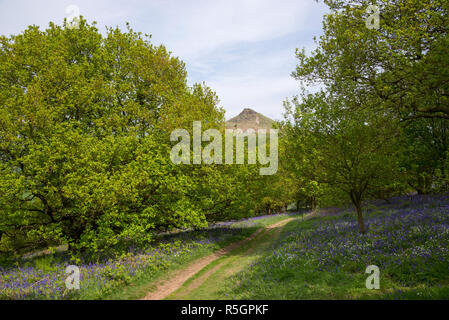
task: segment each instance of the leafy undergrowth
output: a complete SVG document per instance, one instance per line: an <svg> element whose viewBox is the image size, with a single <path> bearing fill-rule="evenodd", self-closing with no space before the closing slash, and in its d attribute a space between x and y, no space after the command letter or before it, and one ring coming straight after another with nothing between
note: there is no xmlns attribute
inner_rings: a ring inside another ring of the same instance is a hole
<svg viewBox="0 0 449 320"><path fill-rule="evenodd" d="M224 223L213 227L201 230L180 232L163 236L156 244L142 248L129 247L125 254L119 254L94 261L85 256L82 262L76 264L80 269L80 290L67 290L65 282L67 276L65 272L66 266L74 264L64 252L35 258L29 261L17 261L14 266L0 267L0 299L93 299L118 298L123 290L129 286L148 285L148 282L154 281L168 270L179 267L195 259L206 255L230 243L247 237L260 227L270 224L288 217L288 215L284 214L246 219L241 221Z"/></svg>
<svg viewBox="0 0 449 320"><path fill-rule="evenodd" d="M347 209L328 216L319 216L304 222L296 220L287 225L281 238L269 252L245 270L229 279L221 294L224 298L243 299L449 299L449 197L446 195L403 197L391 199L390 203L381 205L379 202L368 205L365 215L369 232L364 235L358 233L355 215ZM380 270L380 290L367 290L365 283L368 276L365 272L368 265L377 265Z"/></svg>

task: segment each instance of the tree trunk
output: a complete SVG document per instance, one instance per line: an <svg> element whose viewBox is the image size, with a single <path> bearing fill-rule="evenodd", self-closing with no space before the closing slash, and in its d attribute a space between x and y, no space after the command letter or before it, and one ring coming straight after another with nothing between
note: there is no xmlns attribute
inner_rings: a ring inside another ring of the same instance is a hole
<svg viewBox="0 0 449 320"><path fill-rule="evenodd" d="M309 198L309 202L312 210L316 210L317 206L317 201L316 197L313 196Z"/></svg>
<svg viewBox="0 0 449 320"><path fill-rule="evenodd" d="M419 196L420 195L425 195L430 193L432 184L432 176L427 174L423 176L418 176L418 186L415 188Z"/></svg>
<svg viewBox="0 0 449 320"><path fill-rule="evenodd" d="M366 228L364 222L361 205L360 201L356 201L355 205L357 214L358 225L360 233L364 234L365 232L366 234Z"/></svg>
<svg viewBox="0 0 449 320"><path fill-rule="evenodd" d="M357 215L358 225L360 233L364 234L365 232L366 234L366 228L364 222L361 205L361 194L353 191L351 191L349 195L355 207Z"/></svg>

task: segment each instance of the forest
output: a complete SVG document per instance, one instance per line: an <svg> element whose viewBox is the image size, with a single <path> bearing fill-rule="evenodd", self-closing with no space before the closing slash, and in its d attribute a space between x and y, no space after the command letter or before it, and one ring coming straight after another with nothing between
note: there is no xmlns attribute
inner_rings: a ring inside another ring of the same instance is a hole
<svg viewBox="0 0 449 320"><path fill-rule="evenodd" d="M210 226L228 221L257 221L258 216L275 223L282 212L317 212L324 208L347 208L345 221L353 222L354 241L363 241L379 232L376 226L388 228L387 222L366 223L375 200L394 211L398 199L438 199L447 217L449 178L449 2L441 0L377 0L379 28L368 28L372 14L366 9L372 0L324 0L331 13L323 17L323 35L315 39L316 47L310 51L299 48L295 52L297 64L291 75L298 82L298 94L278 103L284 118L272 124L279 134L277 151L272 136L254 149L245 141L245 161L210 163L193 161L195 144L189 144L189 160L175 164L169 154L178 141L171 136L174 130L183 129L189 139L195 135L193 123L200 120L202 130L214 129L225 137L225 112L216 93L205 82L189 84L185 63L165 46L152 44L151 36L134 31L129 23L126 30L110 27L103 33L95 24L82 17L77 28L51 22L45 30L33 25L19 34L0 37L0 262L4 267L2 275L7 279L6 270L25 254L63 246L66 262L72 264L100 263L104 259L128 259L131 250L142 250L160 242L161 236L188 229L199 242L211 235L220 237L220 246L250 234L239 225L216 234ZM279 159L275 174L260 174L266 163L250 163L249 158L261 153L273 156L276 151ZM201 245L182 240L161 247L157 254L186 253ZM324 222L312 226L305 241L318 237L318 231L333 233ZM38 293L12 293L3 288L0 298L43 297ZM71 298L67 292L57 296L53 293L45 297ZM109 291L82 297L95 298L113 292ZM134 266L149 263L132 257ZM242 298L265 298L255 293ZM446 253L440 260L447 264L449 257Z"/></svg>

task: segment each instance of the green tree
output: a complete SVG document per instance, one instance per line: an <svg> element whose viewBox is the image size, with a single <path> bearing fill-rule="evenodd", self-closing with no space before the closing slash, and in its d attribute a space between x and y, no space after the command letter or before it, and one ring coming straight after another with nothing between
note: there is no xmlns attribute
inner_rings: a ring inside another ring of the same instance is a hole
<svg viewBox="0 0 449 320"><path fill-rule="evenodd" d="M382 0L373 2L369 0L324 0L332 12L324 16L323 27L324 34L316 41L318 47L309 54L302 50L297 50L298 65L292 75L304 84L318 84L328 94L344 101L344 105L355 113L378 113L400 122L395 135L402 136L395 148L401 151L400 163L405 171L397 181L384 186L376 192L378 197L386 198L390 195L404 190L403 182L406 181L420 193L431 192L437 185L440 189L446 187L447 175L447 122L449 118L448 82L449 74L449 67L447 63L448 49L449 3L442 0ZM366 9L371 5L377 6L380 20L379 28L369 28L366 23L375 14Z"/></svg>
<svg viewBox="0 0 449 320"><path fill-rule="evenodd" d="M137 242L149 241L154 230L206 225L206 208L190 196L198 188L191 177L199 168L187 170L170 162L170 130L180 127L188 128L193 120L201 119L210 127L222 127L224 111L219 107L216 95L204 84L187 85L184 62L168 53L164 46L154 47L147 37L135 32L128 26L127 32L109 28L105 36L82 18L78 30L51 24L43 32L33 25L19 35L0 38L0 235L3 242L18 236L34 239L61 241L68 243L73 252L84 250L95 252L127 239ZM209 197L213 191L203 192L202 197ZM202 180L212 179L212 175L208 174Z"/></svg>
<svg viewBox="0 0 449 320"><path fill-rule="evenodd" d="M371 112L370 108L361 109L357 112L352 112L350 104L355 102L353 96L337 97L322 92L317 94L303 96L303 102L295 99L291 102L286 114L288 122L292 125L291 133L296 141L295 146L300 146L299 169L296 174L312 178L309 183L316 183L331 187L345 193L356 209L359 229L362 234L366 232L362 211L362 201L382 189L387 185L396 181L399 174L399 167L397 149L398 132L394 119L385 114ZM322 186L322 190L330 190Z"/></svg>
<svg viewBox="0 0 449 320"><path fill-rule="evenodd" d="M448 27L449 23L449 3L444 0L382 0L373 2L369 0L324 0L332 12L324 17L323 25L324 33L317 43L317 47L309 56L303 51L297 51L297 57L301 60L294 74L297 79L320 82L343 94L347 92L356 92L360 95L375 95L383 100L383 106L396 111L404 118L428 117L449 118L449 85L447 81L449 77L449 66L447 62L449 43ZM380 16L380 29L368 29L365 21L369 18L368 5L378 5Z"/></svg>
<svg viewBox="0 0 449 320"><path fill-rule="evenodd" d="M446 166L449 148L449 120L433 118L429 119L425 119L416 119L404 123L404 136L402 158L401 164L406 170L408 174L408 184L420 194L426 194L435 191L445 191L447 188L446 182L448 173L448 167Z"/></svg>

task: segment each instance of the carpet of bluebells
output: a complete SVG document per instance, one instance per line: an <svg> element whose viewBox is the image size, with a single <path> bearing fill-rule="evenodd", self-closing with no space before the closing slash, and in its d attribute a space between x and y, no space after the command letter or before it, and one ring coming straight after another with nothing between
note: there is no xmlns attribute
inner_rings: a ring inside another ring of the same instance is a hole
<svg viewBox="0 0 449 320"><path fill-rule="evenodd" d="M200 230L180 232L164 236L162 240L145 248L130 247L125 254L111 258L104 257L99 261L93 262L86 258L82 259L81 263L76 264L80 269L80 290L68 290L65 283L67 276L65 272L67 266L75 263L70 262L70 257L63 252L38 258L31 261L17 261L14 266L0 267L0 299L100 299L106 296L115 289L128 284L136 277L145 273L155 273L162 270L166 270L174 261L179 261L193 255L201 249L207 248L211 250L217 249L223 244L240 236L247 236L260 225L258 221L265 217L256 217L236 222L221 223L206 229Z"/></svg>
<svg viewBox="0 0 449 320"><path fill-rule="evenodd" d="M366 267L373 264L379 267L382 277L388 278L389 284L394 284L396 288L428 288L432 286L443 286L449 284L449 194L427 196L399 197L391 199L389 203L378 201L365 206L365 214L368 233L361 235L358 231L356 218L352 209L341 210L330 215L318 217L309 221L303 226L291 231L273 247L271 252L255 262L245 271L234 279L234 292L245 290L249 292L246 298L257 296L250 292L258 282L278 282L284 280L279 275L287 274L293 279L303 269L309 270L308 278L312 274L318 278L324 274L364 274ZM288 286L291 279L287 279L284 285ZM365 287L362 281L359 287ZM289 298L295 298L295 292Z"/></svg>

